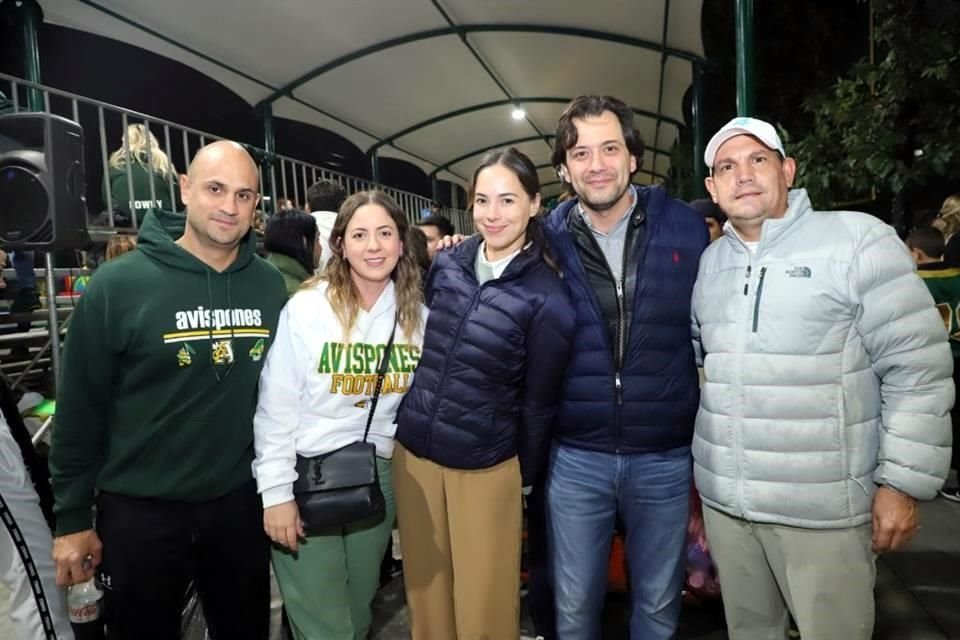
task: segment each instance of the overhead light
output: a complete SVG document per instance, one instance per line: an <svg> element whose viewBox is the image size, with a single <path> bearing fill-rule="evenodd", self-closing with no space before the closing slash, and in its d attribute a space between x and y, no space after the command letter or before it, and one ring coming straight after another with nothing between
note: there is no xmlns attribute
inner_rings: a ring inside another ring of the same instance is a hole
<svg viewBox="0 0 960 640"><path fill-rule="evenodd" d="M518 121L523 119L527 116L525 110L519 107L517 107L512 110L511 116L513 119Z"/></svg>

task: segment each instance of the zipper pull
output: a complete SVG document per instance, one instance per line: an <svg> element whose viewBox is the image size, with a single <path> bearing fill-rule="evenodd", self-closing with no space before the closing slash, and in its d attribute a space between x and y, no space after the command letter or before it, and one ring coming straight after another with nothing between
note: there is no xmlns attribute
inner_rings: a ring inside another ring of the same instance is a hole
<svg viewBox="0 0 960 640"><path fill-rule="evenodd" d="M623 296L623 286L621 281L617 279L616 284L616 293L618 300L622 300Z"/></svg>
<svg viewBox="0 0 960 640"><path fill-rule="evenodd" d="M618 405L623 405L622 387L622 383L620 373L619 371L615 373L615 385Z"/></svg>
<svg viewBox="0 0 960 640"><path fill-rule="evenodd" d="M748 265L745 276L746 280L744 286L743 294L746 296L748 293L749 280L752 268L752 266Z"/></svg>

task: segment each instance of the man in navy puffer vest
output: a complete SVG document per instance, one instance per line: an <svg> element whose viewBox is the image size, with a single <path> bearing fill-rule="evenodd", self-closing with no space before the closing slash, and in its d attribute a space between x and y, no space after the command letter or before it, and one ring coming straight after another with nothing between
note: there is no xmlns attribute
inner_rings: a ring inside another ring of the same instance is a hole
<svg viewBox="0 0 960 640"><path fill-rule="evenodd" d="M600 637L600 616L606 591L608 550L617 515L624 524L632 601L630 636L647 640L673 637L678 623L691 474L690 442L700 394L689 325L690 302L700 254L709 240L701 215L656 187L633 187L629 182L640 166L644 145L629 106L611 97L581 96L571 101L559 121L552 163L577 196L550 213L545 232L559 260L577 314L574 349L565 377L546 483L548 535L557 611L557 637L561 640L592 640Z"/></svg>

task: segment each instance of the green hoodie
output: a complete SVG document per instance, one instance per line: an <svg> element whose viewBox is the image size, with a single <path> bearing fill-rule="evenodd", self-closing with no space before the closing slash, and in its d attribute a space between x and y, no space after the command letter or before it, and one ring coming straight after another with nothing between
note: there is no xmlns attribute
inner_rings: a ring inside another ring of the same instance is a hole
<svg viewBox="0 0 960 640"><path fill-rule="evenodd" d="M303 265L293 258L279 253L272 253L267 256L267 261L277 267L283 276L288 294L290 297L298 290L304 281L308 279L310 275Z"/></svg>
<svg viewBox="0 0 960 640"><path fill-rule="evenodd" d="M918 265L918 274L926 284L932 296L944 322L949 335L949 341L954 359L960 358L960 269L951 267L941 262Z"/></svg>
<svg viewBox="0 0 960 640"><path fill-rule="evenodd" d="M127 496L193 502L218 498L251 481L252 443L258 381L265 354L273 339L279 314L287 298L282 275L254 253L257 241L251 231L242 243L235 263L219 274L173 241L183 233L184 215L155 211L147 215L139 235L138 249L99 267L73 313L65 346L50 460L58 535L89 529L95 489Z"/></svg>
<svg viewBox="0 0 960 640"><path fill-rule="evenodd" d="M129 216L132 208L137 214L138 224L142 224L147 211L153 209L161 209L165 210L178 209L182 207L176 176L173 181L173 200L171 200L171 186L166 177L149 169L139 162L132 162L130 166L129 183L126 162L118 168L110 167L108 180L113 208ZM105 182L103 190L104 207L107 205ZM151 181L153 184L155 200L151 200ZM130 183L133 187L133 195L131 196Z"/></svg>

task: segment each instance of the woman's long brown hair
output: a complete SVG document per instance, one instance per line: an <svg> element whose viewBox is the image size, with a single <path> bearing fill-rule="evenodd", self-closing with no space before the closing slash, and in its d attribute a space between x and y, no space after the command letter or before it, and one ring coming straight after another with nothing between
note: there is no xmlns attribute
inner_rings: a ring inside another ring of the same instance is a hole
<svg viewBox="0 0 960 640"><path fill-rule="evenodd" d="M378 205L386 211L395 224L404 248L391 277L394 281L398 314L398 324L404 336L412 340L421 330L422 319L421 310L423 302L420 271L408 243L409 225L404 213L393 199L382 191L372 190L359 192L349 197L341 207L331 232L329 243L332 254L322 274L312 277L303 283L302 288L314 287L321 279L328 282L327 296L334 313L344 330L345 342L349 337L355 325L361 305L360 296L351 276L351 266L344 257L343 242L347 227L358 209L366 205Z"/></svg>

